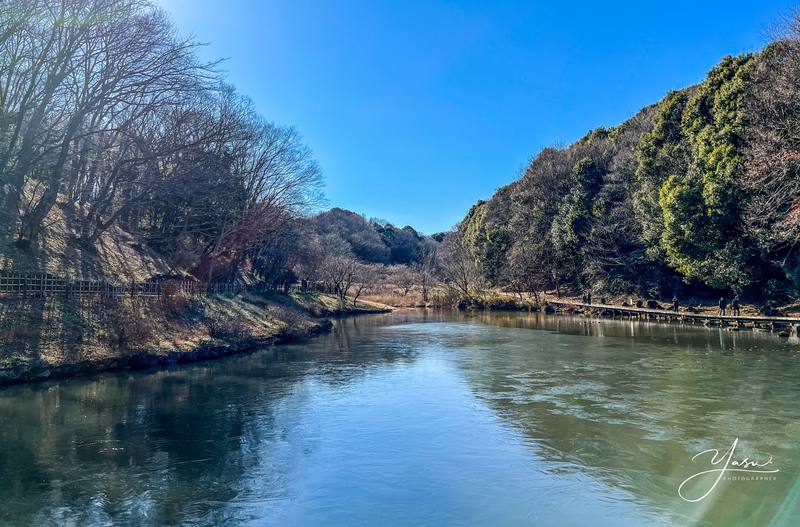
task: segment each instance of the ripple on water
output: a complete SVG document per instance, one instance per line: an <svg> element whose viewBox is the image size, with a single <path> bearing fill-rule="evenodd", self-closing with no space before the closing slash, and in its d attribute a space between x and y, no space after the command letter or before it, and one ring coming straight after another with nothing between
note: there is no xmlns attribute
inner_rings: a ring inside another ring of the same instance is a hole
<svg viewBox="0 0 800 527"><path fill-rule="evenodd" d="M232 524L327 525L455 525L717 525L800 524L795 505L785 503L798 469L798 349L764 335L614 321L589 321L521 313L463 314L396 314L340 320L330 335L264 352L161 372L125 373L0 390L0 423L15 423L0 430L0 524L66 525L70 524L211 525ZM702 449L724 446L739 436L743 455L772 454L785 477L773 482L732 483L702 508L679 500L676 486L698 468L690 458Z"/></svg>

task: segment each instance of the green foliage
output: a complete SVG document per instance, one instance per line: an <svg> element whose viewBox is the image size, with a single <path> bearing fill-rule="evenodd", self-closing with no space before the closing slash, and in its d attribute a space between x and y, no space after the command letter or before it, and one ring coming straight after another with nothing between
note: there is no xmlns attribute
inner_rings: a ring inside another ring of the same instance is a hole
<svg viewBox="0 0 800 527"><path fill-rule="evenodd" d="M689 95L687 90L676 92L670 92L660 104L654 119L652 131L643 134L635 150L635 154L638 164L635 171L637 187L633 195L633 203L636 214L642 228L642 235L647 254L651 260L656 261L663 257L661 242L664 225L660 202L660 190L665 181L673 174L685 173L689 164L689 150L681 126L682 117Z"/></svg>
<svg viewBox="0 0 800 527"><path fill-rule="evenodd" d="M647 108L618 127L595 129L569 147L544 149L528 166L521 179L502 189L491 200L475 205L460 226L485 279L519 293L540 288L593 287L607 291L652 293L672 296L681 283L743 293L754 292L775 296L782 290L800 289L800 203L796 189L800 187L800 163L798 75L800 60L800 32L793 44L773 45L761 54L724 58L699 85L670 93L658 104Z"/></svg>
<svg viewBox="0 0 800 527"><path fill-rule="evenodd" d="M740 200L742 196L739 180L743 168L742 153L744 128L743 99L753 58L749 55L735 58L727 57L710 72L706 80L686 103L681 120L681 135L672 137L682 145L688 146L690 154L688 170L670 173L659 191L659 203L662 210L663 230L661 246L669 263L687 278L697 280L717 288L731 288L740 292L754 280L748 269L748 255L742 239Z"/></svg>
<svg viewBox="0 0 800 527"><path fill-rule="evenodd" d="M642 228L643 240L651 260L663 260L689 280L696 280L717 288L743 290L756 278L751 270L751 257L744 242L740 204L743 198L740 182L743 166L744 135L746 128L744 101L755 59L750 54L738 57L727 57L717 66L711 70L703 83L692 89L669 93L659 106L650 132L643 134L635 152L637 161L636 176L637 188L634 194L634 208Z"/></svg>
<svg viewBox="0 0 800 527"><path fill-rule="evenodd" d="M745 122L743 101L754 61L750 54L739 57L727 57L710 72L706 80L687 104L683 117L682 124L692 149L692 164L700 171L703 181L703 197L707 211L715 220L730 224L738 223L740 191L738 179L742 169L742 147L744 143Z"/></svg>
<svg viewBox="0 0 800 527"><path fill-rule="evenodd" d="M488 221L489 206L488 202L481 201L471 208L461 225L464 234L464 238L481 272L491 285L499 285L506 263L507 255L511 242L511 235L507 224L498 224Z"/></svg>
<svg viewBox="0 0 800 527"><path fill-rule="evenodd" d="M603 175L601 170L595 161L589 158L583 158L573 167L573 177L571 189L564 198L551 228L551 240L556 250L566 258L577 256L582 250L591 229L592 221L592 207L593 201L600 189Z"/></svg>
<svg viewBox="0 0 800 527"><path fill-rule="evenodd" d="M465 241L472 250L477 253L482 242L483 226L487 208L487 202L483 201L478 201L468 212L461 224L460 228L463 232Z"/></svg>

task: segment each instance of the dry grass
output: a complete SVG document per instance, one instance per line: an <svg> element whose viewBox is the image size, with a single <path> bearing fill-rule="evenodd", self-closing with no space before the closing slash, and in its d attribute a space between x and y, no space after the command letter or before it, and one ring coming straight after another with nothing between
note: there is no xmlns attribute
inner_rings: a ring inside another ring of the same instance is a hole
<svg viewBox="0 0 800 527"><path fill-rule="evenodd" d="M311 313L315 316L328 316L342 314L348 314L367 313L379 311L386 311L390 310L389 305L371 300L366 300L359 299L356 303L350 299L346 299L344 307L340 302L338 298L334 295L315 292L296 292L291 294L291 298L294 303L301 308Z"/></svg>
<svg viewBox="0 0 800 527"><path fill-rule="evenodd" d="M143 352L154 354L191 351L205 345L235 345L244 340L267 339L282 334L305 331L316 324L305 310L289 309L268 299L255 303L239 296L220 295L211 297L192 297L166 308L163 299L152 297L116 297L105 300L81 298L37 298L4 300L0 306L0 367L10 367L33 360L53 365L105 359Z"/></svg>
<svg viewBox="0 0 800 527"><path fill-rule="evenodd" d="M388 306L397 307L425 307L426 303L424 302L421 288L415 286L406 292L403 289L390 284L384 284L372 289L361 297L366 301ZM430 305L433 303L433 293L426 304Z"/></svg>
<svg viewBox="0 0 800 527"><path fill-rule="evenodd" d="M461 299L460 295L456 292L440 286L429 290L428 302L424 302L421 288L415 286L406 292L389 284L376 289L363 297L366 300L396 307L410 308L415 307L455 307ZM535 307L535 301L531 295L523 295L523 299L513 293L491 290L487 290L476 299L476 307L484 307L488 309L530 309Z"/></svg>

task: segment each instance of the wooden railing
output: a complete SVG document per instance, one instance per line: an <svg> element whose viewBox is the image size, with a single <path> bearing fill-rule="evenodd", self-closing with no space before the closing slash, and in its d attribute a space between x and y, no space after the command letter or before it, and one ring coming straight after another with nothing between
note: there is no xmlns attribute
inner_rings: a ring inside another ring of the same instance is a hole
<svg viewBox="0 0 800 527"><path fill-rule="evenodd" d="M638 307L594 303L590 304L561 300L548 299L546 303L561 308L579 308L585 310L601 312L608 312L613 316L619 315L630 316L641 316L657 318L696 321L711 321L729 323L771 323L781 325L800 325L800 318L792 317L757 315L725 315L696 313L680 308L677 312L671 309L637 308Z"/></svg>

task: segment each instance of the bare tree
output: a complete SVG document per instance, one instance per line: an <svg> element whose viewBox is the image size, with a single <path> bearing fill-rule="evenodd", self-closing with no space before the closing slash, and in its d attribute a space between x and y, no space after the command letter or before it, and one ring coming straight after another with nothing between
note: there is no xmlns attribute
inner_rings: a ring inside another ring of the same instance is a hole
<svg viewBox="0 0 800 527"><path fill-rule="evenodd" d="M405 265L393 265L388 270L388 281L400 290L401 296L404 300L417 281L415 274L411 268Z"/></svg>
<svg viewBox="0 0 800 527"><path fill-rule="evenodd" d="M786 23L784 31L762 52L756 65L745 106L748 121L746 173L743 177L743 186L748 192L748 199L745 204L745 219L748 232L769 252L785 253L800 241L800 153L800 15L796 15Z"/></svg>
<svg viewBox="0 0 800 527"><path fill-rule="evenodd" d="M483 290L483 279L475 257L471 252L463 234L457 229L446 237L439 252L439 268L445 285L460 295L463 299L471 301L479 297Z"/></svg>
<svg viewBox="0 0 800 527"><path fill-rule="evenodd" d="M415 264L413 268L415 273L416 281L420 288L422 295L422 300L424 305L429 304L431 290L437 282L436 276L437 266L437 258L438 244L430 240L424 247L420 256L419 262Z"/></svg>
<svg viewBox="0 0 800 527"><path fill-rule="evenodd" d="M346 304L346 299L351 287L356 279L359 263L345 242L339 238L329 234L320 243L323 252L320 273L321 278L327 285L329 290L336 294L343 308Z"/></svg>
<svg viewBox="0 0 800 527"><path fill-rule="evenodd" d="M355 304L361 295L370 291L381 279L381 268L379 265L371 264L357 263L355 270L355 278L353 286L353 303Z"/></svg>
<svg viewBox="0 0 800 527"><path fill-rule="evenodd" d="M19 218L18 240L23 243L34 239L41 229L43 220L67 186L68 179L96 166L90 158L103 154L100 146L113 144L112 137L123 138L126 128L160 106L178 103L188 94L203 90L212 74L210 66L197 63L194 52L196 43L176 37L166 16L146 2L133 0L51 0L35 3L34 12L18 30L18 37L4 40L0 55L10 55L15 62L9 67L0 67L6 75L5 84L11 88L0 103L0 113L17 116L3 125L0 164L7 188L5 202L10 224L16 225ZM105 133L104 140L89 139Z"/></svg>

